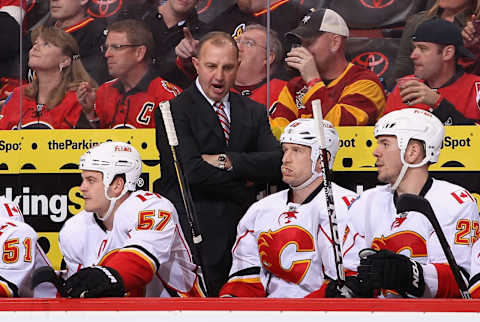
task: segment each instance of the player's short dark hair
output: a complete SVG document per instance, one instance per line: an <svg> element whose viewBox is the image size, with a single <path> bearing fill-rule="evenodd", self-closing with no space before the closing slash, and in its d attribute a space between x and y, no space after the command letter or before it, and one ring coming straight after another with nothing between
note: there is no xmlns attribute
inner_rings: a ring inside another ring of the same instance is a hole
<svg viewBox="0 0 480 322"><path fill-rule="evenodd" d="M238 47L234 39L228 34L224 32L218 31L212 31L214 32L210 32L205 35L200 39L198 47L196 56L198 57L201 52L201 50L206 43L210 43L215 46L218 47L223 47L228 44L229 44L233 47L235 51L236 57L238 60L239 51Z"/></svg>
<svg viewBox="0 0 480 322"><path fill-rule="evenodd" d="M152 33L145 23L142 21L134 19L126 19L124 20L117 21L111 24L107 28L108 32L114 32L125 33L128 41L132 44L138 44L142 45L146 47L146 52L145 57L149 62L151 59L154 46L154 42Z"/></svg>

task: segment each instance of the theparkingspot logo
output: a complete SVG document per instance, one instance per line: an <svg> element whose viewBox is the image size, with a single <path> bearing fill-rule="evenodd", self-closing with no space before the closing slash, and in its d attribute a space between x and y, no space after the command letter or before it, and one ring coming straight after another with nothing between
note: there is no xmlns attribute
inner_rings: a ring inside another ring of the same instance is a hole
<svg viewBox="0 0 480 322"><path fill-rule="evenodd" d="M84 140L86 139L76 140L68 139L62 140L58 140L52 139L47 142L49 151L50 150L87 150L91 148L96 145L103 143L102 141Z"/></svg>
<svg viewBox="0 0 480 322"><path fill-rule="evenodd" d="M472 145L472 139L469 137L462 138L458 138L450 136L445 136L442 145L442 149L447 148L453 150L464 147L471 147Z"/></svg>
<svg viewBox="0 0 480 322"><path fill-rule="evenodd" d="M22 143L20 142L8 142L4 140L0 140L0 151L7 153L11 151L18 151L22 150Z"/></svg>

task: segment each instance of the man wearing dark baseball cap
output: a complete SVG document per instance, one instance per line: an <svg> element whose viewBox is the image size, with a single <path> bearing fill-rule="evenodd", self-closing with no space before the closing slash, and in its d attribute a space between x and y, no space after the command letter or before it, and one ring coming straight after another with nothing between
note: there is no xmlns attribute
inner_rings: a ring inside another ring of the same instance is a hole
<svg viewBox="0 0 480 322"><path fill-rule="evenodd" d="M292 48L285 60L288 66L299 71L300 76L291 79L281 92L278 103L271 113L271 128L278 138L287 124L298 118L312 118L312 111L311 102L316 99L321 99L322 105L323 117L335 126L342 125L373 125L383 113L386 100L383 87L374 72L348 62L345 55L346 43L349 34L349 30L346 22L338 13L330 9L321 9L307 14L296 28L285 35L288 40L302 46Z"/></svg>
<svg viewBox="0 0 480 322"><path fill-rule="evenodd" d="M479 105L480 91L480 76L467 73L456 63L459 57L475 58L473 54L464 47L461 31L454 24L439 18L426 21L419 25L412 38L414 49L410 56L414 64L414 75L410 75L397 80L397 85L389 96L385 113L395 110L410 107L421 108L431 112L447 125L468 125L480 122L480 109Z"/></svg>
<svg viewBox="0 0 480 322"><path fill-rule="evenodd" d="M412 37L412 41L417 42L428 42L443 45L452 45L455 47L456 57L468 57L473 59L475 57L469 50L464 47L463 40L461 32L457 26L443 19L433 19L425 22L420 25Z"/></svg>

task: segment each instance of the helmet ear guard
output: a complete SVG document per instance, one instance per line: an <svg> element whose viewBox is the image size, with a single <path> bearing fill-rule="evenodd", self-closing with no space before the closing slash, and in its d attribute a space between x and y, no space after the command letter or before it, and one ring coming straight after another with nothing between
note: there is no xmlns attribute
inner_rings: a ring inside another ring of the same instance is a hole
<svg viewBox="0 0 480 322"><path fill-rule="evenodd" d="M317 162L320 156L321 148L317 135L315 127L315 120L311 119L298 119L291 122L284 130L280 138L280 143L290 143L308 146L311 148L311 153L310 157L312 162L312 177L298 187L290 187L293 189L302 189L307 186L321 175L316 169ZM324 119L322 125L324 129L326 145L326 148L330 155L329 166L330 170L332 168L339 146L339 140L338 133L330 122Z"/></svg>

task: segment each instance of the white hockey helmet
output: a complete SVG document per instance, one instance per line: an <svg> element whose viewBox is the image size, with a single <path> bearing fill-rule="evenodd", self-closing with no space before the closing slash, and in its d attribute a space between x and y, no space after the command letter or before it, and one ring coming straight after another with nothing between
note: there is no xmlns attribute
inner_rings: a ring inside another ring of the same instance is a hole
<svg viewBox="0 0 480 322"><path fill-rule="evenodd" d="M374 132L374 136L390 135L396 137L398 146L400 150L401 161L403 165L402 169L396 181L392 186L393 191L397 188L409 167L420 167L426 164L427 162L436 163L438 160L445 132L444 126L438 118L429 112L424 110L413 108L407 108L388 113L376 122ZM425 157L420 163L414 164L407 163L404 158L406 149L411 139L415 139L423 142L425 151Z"/></svg>
<svg viewBox="0 0 480 322"><path fill-rule="evenodd" d="M115 176L119 174L125 174L125 187L127 191L134 191L142 170L142 164L140 156L137 150L129 144L122 142L106 142L95 146L87 151L81 158L79 168L83 170L100 171L103 175L103 182L106 189L110 186Z"/></svg>
<svg viewBox="0 0 480 322"><path fill-rule="evenodd" d="M102 173L105 192L105 196L110 202L109 208L103 217L97 217L101 220L105 221L112 213L115 202L123 196L128 191L135 191L137 183L141 174L142 166L142 162L138 152L132 145L122 142L106 142L93 147L88 150L80 159L79 169L83 170L98 171ZM125 174L125 181L124 188L118 197L110 197L108 194L108 188L117 174Z"/></svg>
<svg viewBox="0 0 480 322"><path fill-rule="evenodd" d="M311 148L312 171L312 177L303 184L297 188L301 189L315 180L321 174L316 171L316 165L321 153L321 148L316 131L315 123L314 119L301 118L293 121L285 128L280 138L280 143L290 143L308 146ZM337 131L329 121L323 120L323 126L326 144L326 148L330 155L329 166L330 170L332 168L339 146L339 137Z"/></svg>
<svg viewBox="0 0 480 322"><path fill-rule="evenodd" d="M424 110L413 108L406 108L389 113L378 120L375 126L374 135L376 137L383 135L391 135L397 138L398 145L401 151L401 162L405 164L404 155L407 145L412 138L423 142L426 156L420 164L414 166L420 166L426 164L427 162L436 163L438 160L445 132L444 127L440 120L435 116L429 112Z"/></svg>

